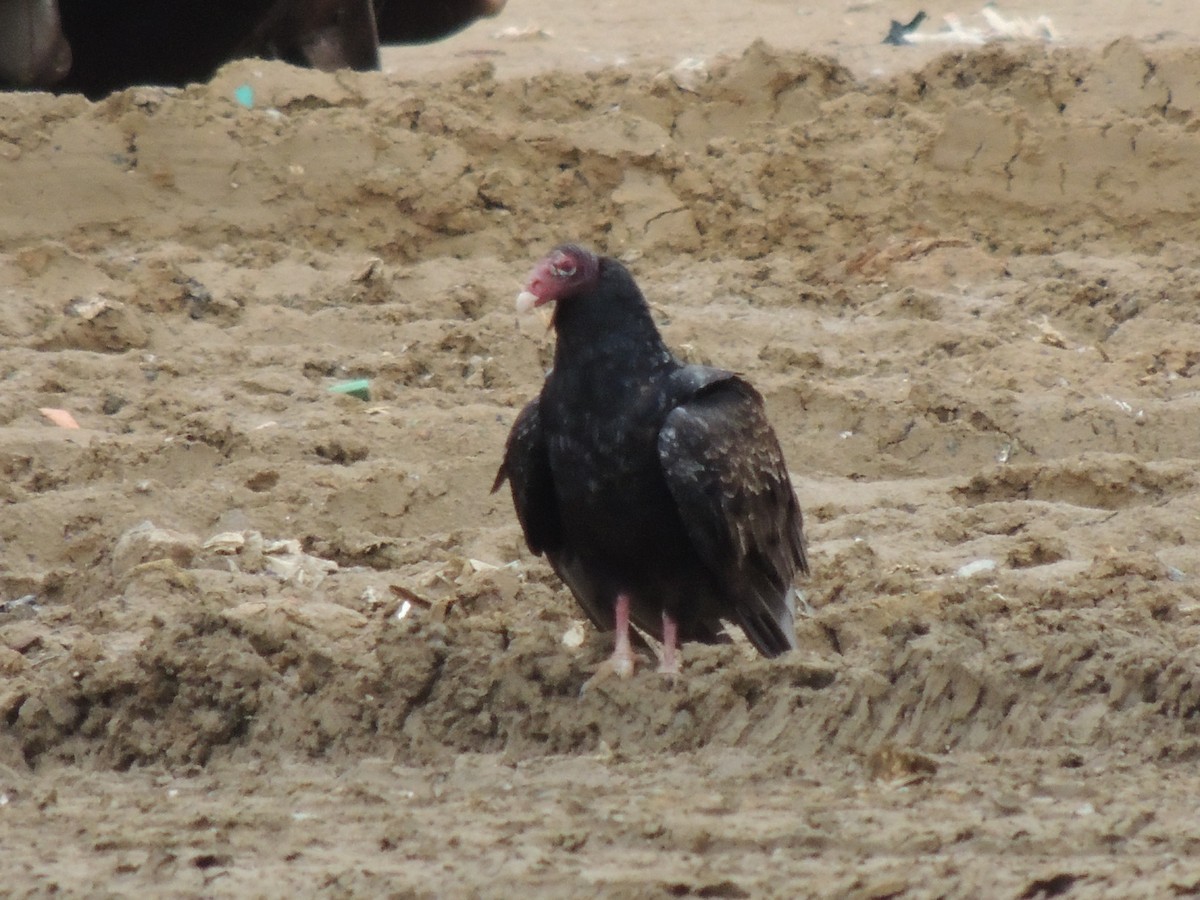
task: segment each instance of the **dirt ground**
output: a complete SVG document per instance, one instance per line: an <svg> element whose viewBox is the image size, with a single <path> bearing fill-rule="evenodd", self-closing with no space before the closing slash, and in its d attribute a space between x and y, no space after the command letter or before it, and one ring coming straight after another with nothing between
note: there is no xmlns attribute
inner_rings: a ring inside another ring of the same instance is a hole
<svg viewBox="0 0 1200 900"><path fill-rule="evenodd" d="M71 97L0 95L0 881L11 896L935 897L1166 896L1200 894L1200 120L1200 24L1187 1L1002 6L1006 16L1051 15L1061 41L881 46L889 22L917 11L892 2L575 4L512 0L504 14L438 46L388 50L385 73L328 75L246 60L185 91L137 88L95 104ZM685 648L685 677L672 684L652 672L579 691L606 650L544 563L526 552L507 495L488 492L514 412L536 391L552 349L543 322L516 318L512 301L533 259L562 239L582 240L628 262L681 354L743 371L764 391L807 516L812 572L797 654L768 663L744 645ZM977 9L937 3L921 31L933 35L948 11L981 25ZM329 389L367 378L368 399ZM40 410L67 410L80 428L63 428Z"/></svg>

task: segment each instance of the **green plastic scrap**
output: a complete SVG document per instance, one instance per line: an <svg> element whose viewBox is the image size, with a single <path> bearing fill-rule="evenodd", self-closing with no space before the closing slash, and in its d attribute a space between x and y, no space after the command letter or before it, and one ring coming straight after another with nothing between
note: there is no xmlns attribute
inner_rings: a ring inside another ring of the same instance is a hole
<svg viewBox="0 0 1200 900"><path fill-rule="evenodd" d="M329 392L344 394L356 397L365 401L370 399L370 383L368 379L357 379L332 385L328 388Z"/></svg>

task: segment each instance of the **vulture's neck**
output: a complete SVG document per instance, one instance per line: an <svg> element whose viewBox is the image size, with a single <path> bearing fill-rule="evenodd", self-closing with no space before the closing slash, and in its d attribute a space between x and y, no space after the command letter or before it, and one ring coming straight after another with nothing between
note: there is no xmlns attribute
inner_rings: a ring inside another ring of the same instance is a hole
<svg viewBox="0 0 1200 900"><path fill-rule="evenodd" d="M556 371L596 369L602 377L622 376L635 378L648 375L673 364L673 357L660 336L644 298L631 280L627 285L608 285L602 280L599 289L561 301L556 305L554 323L557 334L554 366Z"/></svg>

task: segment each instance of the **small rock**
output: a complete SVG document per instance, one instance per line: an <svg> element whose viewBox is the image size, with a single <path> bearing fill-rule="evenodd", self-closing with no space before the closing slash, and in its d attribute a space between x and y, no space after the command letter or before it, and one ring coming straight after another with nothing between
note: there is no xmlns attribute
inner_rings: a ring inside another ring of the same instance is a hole
<svg viewBox="0 0 1200 900"><path fill-rule="evenodd" d="M912 784L929 779L938 772L939 765L932 757L909 748L890 743L884 743L867 757L866 765L869 776L875 780L899 784Z"/></svg>
<svg viewBox="0 0 1200 900"><path fill-rule="evenodd" d="M0 646L0 675L9 676L15 675L27 669L29 664L21 653L18 651L6 646Z"/></svg>
<svg viewBox="0 0 1200 900"><path fill-rule="evenodd" d="M133 348L144 348L149 342L149 334L142 322L140 312L120 302L101 297L75 298L65 309L63 318L57 323L40 343L40 348L47 350L76 349L97 352L123 352Z"/></svg>
<svg viewBox="0 0 1200 900"><path fill-rule="evenodd" d="M170 560L181 568L188 568L201 544L196 536L155 526L152 522L145 521L125 532L118 540L113 551L112 567L115 575L121 577L135 567L144 563L159 560Z"/></svg>
<svg viewBox="0 0 1200 900"><path fill-rule="evenodd" d="M19 621L0 628L0 647L4 647L19 654L24 654L43 645L46 632L44 628L30 621Z"/></svg>

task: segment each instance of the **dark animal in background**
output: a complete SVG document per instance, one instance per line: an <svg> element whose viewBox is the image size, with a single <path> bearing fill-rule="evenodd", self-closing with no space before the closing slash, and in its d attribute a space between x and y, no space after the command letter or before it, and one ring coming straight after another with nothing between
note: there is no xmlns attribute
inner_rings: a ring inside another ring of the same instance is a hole
<svg viewBox="0 0 1200 900"><path fill-rule="evenodd" d="M43 87L59 83L70 71L72 60L71 49L63 34L56 0L0 0L0 85L31 86Z"/></svg>
<svg viewBox="0 0 1200 900"><path fill-rule="evenodd" d="M560 245L536 266L518 301L519 310L554 302L553 323L557 336L553 367L538 397L523 408L511 431L493 491L509 480L515 509L531 552L545 555L593 623L603 630L616 629L614 653L602 669L627 677L634 668L629 622L663 642L660 672L678 672L677 646L682 640L715 643L727 640L722 619L738 624L761 654L772 657L794 648L795 575L808 572L801 514L778 441L766 417L761 397L747 381L727 370L681 363L664 344L637 283L622 263L573 245Z"/></svg>
<svg viewBox="0 0 1200 900"><path fill-rule="evenodd" d="M506 0L445 0L431 3L418 0L105 0L0 0L0 86L81 92L93 98L136 84L180 85L209 78L221 64L238 57L261 56L327 70L346 68L366 70L379 68L379 44L427 42L450 35L479 18L499 14Z"/></svg>

